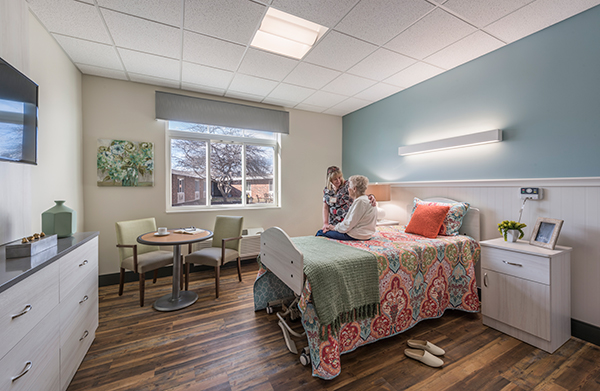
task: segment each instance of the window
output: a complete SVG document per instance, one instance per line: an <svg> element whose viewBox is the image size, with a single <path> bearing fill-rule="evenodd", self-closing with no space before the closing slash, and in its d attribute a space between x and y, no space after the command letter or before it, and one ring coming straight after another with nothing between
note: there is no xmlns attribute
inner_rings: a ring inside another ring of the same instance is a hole
<svg viewBox="0 0 600 391"><path fill-rule="evenodd" d="M168 121L168 134L167 152L170 169L170 179L171 195L167 209L171 211L195 210L202 209L277 206L278 197L277 192L278 187L277 178L279 159L279 134L275 133L219 126Z"/></svg>

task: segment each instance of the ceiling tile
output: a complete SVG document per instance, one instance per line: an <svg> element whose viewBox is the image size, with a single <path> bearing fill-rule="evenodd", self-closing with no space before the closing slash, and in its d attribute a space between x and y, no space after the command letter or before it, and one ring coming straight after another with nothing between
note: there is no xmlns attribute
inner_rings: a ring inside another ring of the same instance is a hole
<svg viewBox="0 0 600 391"><path fill-rule="evenodd" d="M363 60L348 70L349 73L379 81L384 79L415 63L415 60L394 52L381 48L380 48Z"/></svg>
<svg viewBox="0 0 600 391"><path fill-rule="evenodd" d="M114 79L127 80L126 74L122 71L104 68L94 66L85 64L75 64L80 71L84 74L104 77Z"/></svg>
<svg viewBox="0 0 600 391"><path fill-rule="evenodd" d="M255 30L259 27L262 18L266 11L267 7L263 5L246 0L185 0L185 18L184 27L186 29L231 41L245 45L249 44L254 35Z"/></svg>
<svg viewBox="0 0 600 391"><path fill-rule="evenodd" d="M177 89L179 89L180 85L179 81L164 79L129 72L129 77L131 81L141 83L152 85L167 87Z"/></svg>
<svg viewBox="0 0 600 391"><path fill-rule="evenodd" d="M184 31L184 39L183 60L213 67L232 71L236 70L245 51L246 47L242 45L236 44L188 31Z"/></svg>
<svg viewBox="0 0 600 391"><path fill-rule="evenodd" d="M277 9L305 19L329 28L335 26L359 0L273 0L271 6Z"/></svg>
<svg viewBox="0 0 600 391"><path fill-rule="evenodd" d="M277 85L277 82L256 77L240 74L236 74L233 79L230 86L228 91L234 91L249 94L260 96L263 98L267 96Z"/></svg>
<svg viewBox="0 0 600 391"><path fill-rule="evenodd" d="M478 0L448 0L444 6L479 27L483 27L534 1L535 0L504 0L500 1Z"/></svg>
<svg viewBox="0 0 600 391"><path fill-rule="evenodd" d="M112 43L101 17L95 6L70 0L56 0L52 1L42 0L29 0L29 4L30 8L44 25L49 32L72 36L79 38L108 44Z"/></svg>
<svg viewBox="0 0 600 391"><path fill-rule="evenodd" d="M117 69L123 71L123 67L121 62L114 47L110 45L107 45L56 34L53 34L54 37L74 63L87 64L105 68Z"/></svg>
<svg viewBox="0 0 600 391"><path fill-rule="evenodd" d="M187 83L183 82L181 88L184 90L205 93L217 96L223 96L225 92L225 89L214 88L200 85L198 85L191 83Z"/></svg>
<svg viewBox="0 0 600 391"><path fill-rule="evenodd" d="M401 87L407 88L444 72L444 70L431 65L419 62L396 74L385 80L386 83L392 84Z"/></svg>
<svg viewBox="0 0 600 391"><path fill-rule="evenodd" d="M179 76L180 62L176 60L144 53L119 48L118 51L125 67L127 71L161 78L166 79L179 80Z"/></svg>
<svg viewBox="0 0 600 391"><path fill-rule="evenodd" d="M371 80L348 74L343 74L340 76L324 87L323 86L322 91L332 92L338 94L347 96L351 96L375 84L375 81Z"/></svg>
<svg viewBox="0 0 600 391"><path fill-rule="evenodd" d="M395 51L418 59L422 59L476 31L476 28L448 13L440 9L436 9L402 33L386 44L385 47Z"/></svg>
<svg viewBox="0 0 600 391"><path fill-rule="evenodd" d="M264 96L260 95L256 95L248 93L243 93L241 92L228 90L225 94L226 97L243 100L256 102L260 102L263 100Z"/></svg>
<svg viewBox="0 0 600 391"><path fill-rule="evenodd" d="M173 58L180 58L182 43L180 29L162 24L130 16L117 12L104 9L102 13L116 45L120 47Z"/></svg>
<svg viewBox="0 0 600 391"><path fill-rule="evenodd" d="M302 103L300 104L299 104L294 107L295 109L308 111L320 113L326 110L329 107L325 107L312 105Z"/></svg>
<svg viewBox="0 0 600 391"><path fill-rule="evenodd" d="M573 16L590 8L600 4L600 0L571 0L567 1L559 0L538 0L488 26L485 30L509 43L517 40L534 33L569 17Z"/></svg>
<svg viewBox="0 0 600 391"><path fill-rule="evenodd" d="M323 37L311 51L303 58L306 62L341 71L345 71L363 59L378 48L376 46L335 31L331 31Z"/></svg>
<svg viewBox="0 0 600 391"><path fill-rule="evenodd" d="M317 106L327 107L327 108L335 105L348 98L345 96L323 91L318 91L301 103L305 104Z"/></svg>
<svg viewBox="0 0 600 391"><path fill-rule="evenodd" d="M373 102L383 99L400 91L404 88L383 83L379 83L353 96L360 99L367 100Z"/></svg>
<svg viewBox="0 0 600 391"><path fill-rule="evenodd" d="M315 90L311 89L288 84L280 83L267 97L267 99L274 100L283 100L288 103L292 103L297 104L301 102L307 98L315 92Z"/></svg>
<svg viewBox="0 0 600 391"><path fill-rule="evenodd" d="M350 113L366 106L372 103L368 101L355 98L348 98L348 99L326 110L324 113L342 116Z"/></svg>
<svg viewBox="0 0 600 391"><path fill-rule="evenodd" d="M340 75L340 72L303 62L300 62L290 73L284 80L284 82L310 88L319 89Z"/></svg>
<svg viewBox="0 0 600 391"><path fill-rule="evenodd" d="M233 72L223 70L186 62L183 62L182 69L182 82L200 85L207 87L226 90L232 80Z"/></svg>
<svg viewBox="0 0 600 391"><path fill-rule="evenodd" d="M129 0L125 1L121 0L97 0L99 7L107 8L143 18L175 26L181 26L183 18L182 0Z"/></svg>
<svg viewBox="0 0 600 391"><path fill-rule="evenodd" d="M481 31L478 31L430 56L425 59L427 62L446 69L450 69L474 59L504 46L504 43Z"/></svg>
<svg viewBox="0 0 600 391"><path fill-rule="evenodd" d="M262 101L262 103L278 106L290 108L296 106L297 102L284 100L285 99L280 99L265 97Z"/></svg>
<svg viewBox="0 0 600 391"><path fill-rule="evenodd" d="M382 45L394 37L429 12L434 9L433 5L424 0L363 0L357 5L350 12L334 29L378 45Z"/></svg>
<svg viewBox="0 0 600 391"><path fill-rule="evenodd" d="M252 48L249 48L244 57L238 70L241 74L242 73L267 79L279 81L283 80L298 63L298 61L293 59L256 49Z"/></svg>

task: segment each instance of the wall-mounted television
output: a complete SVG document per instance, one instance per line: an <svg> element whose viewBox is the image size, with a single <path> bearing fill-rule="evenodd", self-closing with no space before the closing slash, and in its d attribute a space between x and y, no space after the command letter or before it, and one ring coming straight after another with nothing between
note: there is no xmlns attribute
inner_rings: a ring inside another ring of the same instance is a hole
<svg viewBox="0 0 600 391"><path fill-rule="evenodd" d="M33 164L37 164L37 140L38 110L38 85L7 62L0 58L0 160Z"/></svg>

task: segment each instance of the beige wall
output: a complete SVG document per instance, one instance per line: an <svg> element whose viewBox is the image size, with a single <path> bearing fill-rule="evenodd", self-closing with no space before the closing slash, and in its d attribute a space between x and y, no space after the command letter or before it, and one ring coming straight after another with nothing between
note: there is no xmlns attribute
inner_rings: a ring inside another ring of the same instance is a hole
<svg viewBox="0 0 600 391"><path fill-rule="evenodd" d="M78 211L78 226L83 227L83 215L81 155L81 75L55 41L28 11L25 0L7 0L0 3L0 28L2 32L0 42L0 55L19 69L39 85L38 162L36 166L16 163L0 162L0 245L41 230L41 213L54 205L54 200L64 199L70 207Z"/></svg>
<svg viewBox="0 0 600 391"><path fill-rule="evenodd" d="M100 231L100 274L116 273L119 269L114 225L116 221L154 216L159 226L178 227L191 225L210 228L214 225L214 219L217 214L244 215L246 228L280 226L291 236L312 235L321 225L321 197L327 165L341 164L342 121L340 117L295 110L290 110L290 135L282 135L281 149L282 163L281 168L282 208L271 209L177 213L166 213L165 130L164 122L154 120L154 90L170 91L165 88L130 82L83 75L83 137L84 149L83 178L85 206L85 231ZM155 144L155 168L154 187L145 188L98 187L96 183L96 148L98 138L150 141Z"/></svg>
<svg viewBox="0 0 600 391"><path fill-rule="evenodd" d="M41 213L55 205L54 200L66 200L65 204L77 212L77 231L83 231L84 219L82 176L82 145L81 74L55 41L30 13L30 67L31 77L39 86L38 165L32 169L32 187L31 229L36 232L41 231Z"/></svg>

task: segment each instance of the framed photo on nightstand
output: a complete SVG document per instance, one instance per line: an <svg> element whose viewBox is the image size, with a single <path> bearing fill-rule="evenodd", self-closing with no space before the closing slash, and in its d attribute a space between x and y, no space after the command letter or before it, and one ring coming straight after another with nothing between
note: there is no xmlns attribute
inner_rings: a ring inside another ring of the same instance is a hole
<svg viewBox="0 0 600 391"><path fill-rule="evenodd" d="M533 230L533 232L529 243L532 245L541 247L553 250L556 244L563 222L563 220L548 218L538 218Z"/></svg>

